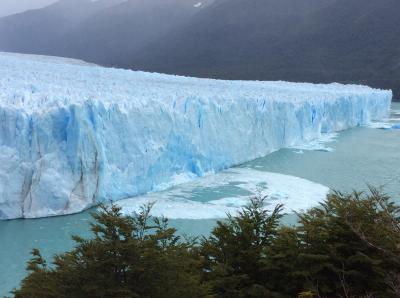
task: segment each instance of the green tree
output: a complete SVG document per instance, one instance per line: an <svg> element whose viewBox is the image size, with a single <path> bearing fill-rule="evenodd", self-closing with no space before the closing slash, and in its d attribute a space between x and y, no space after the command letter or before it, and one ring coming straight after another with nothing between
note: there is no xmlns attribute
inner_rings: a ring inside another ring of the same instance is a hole
<svg viewBox="0 0 400 298"><path fill-rule="evenodd" d="M267 268L268 257L265 251L279 235L277 229L281 216L282 205L278 205L271 214L265 210L265 198L256 197L251 199L250 204L246 207L236 216L229 215L227 221L219 221L213 230L212 235L208 238L203 240L201 251L204 261L204 279L206 283L210 285L215 295L221 297L267 297L273 295L266 285L270 277Z"/></svg>
<svg viewBox="0 0 400 298"><path fill-rule="evenodd" d="M277 206L273 212L269 213L264 209L265 199L256 198L252 199L250 205L236 216L230 216L227 221L219 222L211 236L203 241L201 253L204 259L204 282L210 286L215 296L220 297L393 297L399 297L400 281L400 240L399 207L390 201L389 197L371 188L371 194L358 193L344 194L337 192L330 194L326 201L319 206L298 215L299 221L295 227L279 226L282 206Z"/></svg>
<svg viewBox="0 0 400 298"><path fill-rule="evenodd" d="M400 208L387 196L372 188L369 194L355 192L350 194L331 193L321 205L306 212L298 214L298 224L294 226L281 226L282 206L278 204L272 212L266 211L266 198L252 198L249 205L236 215L217 223L210 236L200 242L183 240L176 236L176 230L169 228L167 219L157 219L150 216L151 205L145 207L135 216L123 216L117 206L101 207L101 212L93 214L94 222L91 227L94 236L90 239L75 238L76 248L55 258L52 267L48 265L37 249L32 252L33 256L27 267L30 273L22 282L20 289L14 291L14 296L23 298L82 297L400 297Z"/></svg>
<svg viewBox="0 0 400 298"><path fill-rule="evenodd" d="M343 297L360 297L368 295L378 297L397 297L399 284L400 262L400 239L399 208L391 201L389 197L371 188L371 193L367 194L355 192L351 194L333 193L328 198L321 206L299 215L299 225L297 229L298 236L301 241L300 253L298 257L298 268L306 268L302 274L305 281L305 287L322 296L339 295Z"/></svg>
<svg viewBox="0 0 400 298"><path fill-rule="evenodd" d="M154 219L149 216L151 206L144 207L139 214L133 217L121 215L120 208L115 206L107 207L102 206L100 212L92 215L95 220L91 227L94 237L90 239L83 239L79 237L74 237L77 247L71 251L55 257L53 267L48 267L38 251L33 251L34 258L28 263L29 276L22 281L21 289L14 291L15 297L31 298L62 297L203 297L206 293L205 287L200 284L200 265L193 242L182 241L175 234L175 230L168 227L168 221L164 219Z"/></svg>

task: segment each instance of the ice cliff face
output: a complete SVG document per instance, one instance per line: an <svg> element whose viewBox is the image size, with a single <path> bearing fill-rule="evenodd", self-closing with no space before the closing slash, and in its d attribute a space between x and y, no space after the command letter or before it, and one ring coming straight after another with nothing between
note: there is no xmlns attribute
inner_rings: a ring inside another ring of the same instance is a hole
<svg viewBox="0 0 400 298"><path fill-rule="evenodd" d="M393 93L361 86L299 84L282 82L237 82L190 78L103 68L69 60L1 53L0 58L0 219L40 217L78 212L98 202L123 199L165 187L183 176L200 176L207 172L220 170L267 154L280 148L304 143L319 137L323 133L343 130L385 117L389 109Z"/></svg>

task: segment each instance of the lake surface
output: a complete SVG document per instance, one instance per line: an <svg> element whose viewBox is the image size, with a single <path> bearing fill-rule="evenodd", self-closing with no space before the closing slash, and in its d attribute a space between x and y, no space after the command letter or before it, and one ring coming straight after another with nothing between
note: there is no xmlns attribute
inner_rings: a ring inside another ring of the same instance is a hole
<svg viewBox="0 0 400 298"><path fill-rule="evenodd" d="M284 149L240 166L242 168L279 173L304 178L327 186L332 189L346 191L367 189L367 183L377 186L384 186L385 191L400 201L400 129L355 128L351 130L340 133L334 141L323 145L333 149L332 151L322 150L312 151L300 149ZM0 221L0 296L6 295L12 288L18 286L19 282L25 275L25 266L32 248L39 248L45 257L49 258L55 254L63 252L74 247L70 236L74 234L88 236L88 224L90 220L90 211L75 215L52 218L29 220ZM171 220L171 225L178 228L181 234L198 235L208 234L215 223L214 219L187 220L182 219ZM207 189L196 189L196 197L200 200L205 201L213 199L223 193L242 195L233 184L230 189L225 186L220 190L211 192ZM400 123L400 103L393 103L392 113L387 123L378 123L375 127L389 127L388 123Z"/></svg>

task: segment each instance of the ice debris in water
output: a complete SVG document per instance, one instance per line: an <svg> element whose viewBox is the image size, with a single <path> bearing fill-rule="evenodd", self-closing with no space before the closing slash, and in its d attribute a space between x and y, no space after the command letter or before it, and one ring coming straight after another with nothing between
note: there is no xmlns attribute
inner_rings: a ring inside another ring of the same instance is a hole
<svg viewBox="0 0 400 298"><path fill-rule="evenodd" d="M255 195L266 196L266 204L265 208L271 210L278 204L284 204L286 212L305 210L314 206L326 198L329 191L327 187L301 178L280 174L260 171L247 168L234 168L213 175L209 175L191 182L180 185L169 190L157 193L153 193L117 202L125 215L140 211L140 207L149 203L153 204L152 215L160 217L164 216L171 219L203 219L224 218L229 213L234 215L243 207L249 203L250 197ZM197 193L201 188L203 195L207 193L209 200L204 202L204 197L198 197Z"/></svg>

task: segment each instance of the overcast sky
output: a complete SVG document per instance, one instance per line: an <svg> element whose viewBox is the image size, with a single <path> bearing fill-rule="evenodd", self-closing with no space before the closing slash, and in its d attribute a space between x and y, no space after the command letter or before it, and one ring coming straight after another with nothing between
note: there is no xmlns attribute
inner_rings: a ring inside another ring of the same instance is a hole
<svg viewBox="0 0 400 298"><path fill-rule="evenodd" d="M25 11L25 10L38 8L43 7L57 1L58 0L0 0L0 17L16 13Z"/></svg>

